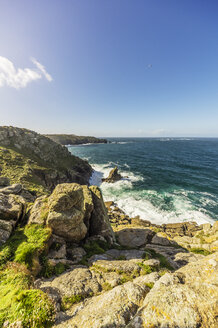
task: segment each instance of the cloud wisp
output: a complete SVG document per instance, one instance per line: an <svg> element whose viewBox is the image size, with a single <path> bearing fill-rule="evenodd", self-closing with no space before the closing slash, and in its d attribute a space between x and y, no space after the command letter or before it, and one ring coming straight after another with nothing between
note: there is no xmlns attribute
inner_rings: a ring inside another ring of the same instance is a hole
<svg viewBox="0 0 218 328"><path fill-rule="evenodd" d="M42 78L44 76L50 83L52 80L52 78L50 74L46 71L45 67L33 58L31 60L36 67L37 68L23 68L25 69L18 68L16 69L14 65L10 60L5 57L0 56L0 87L8 86L17 89L23 88L27 86L30 82L38 80Z"/></svg>

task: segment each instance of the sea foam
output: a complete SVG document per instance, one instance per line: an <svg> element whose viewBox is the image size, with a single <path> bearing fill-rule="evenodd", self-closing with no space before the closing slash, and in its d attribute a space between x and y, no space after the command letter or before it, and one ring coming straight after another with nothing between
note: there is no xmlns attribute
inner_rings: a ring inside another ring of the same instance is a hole
<svg viewBox="0 0 218 328"><path fill-rule="evenodd" d="M205 212L203 208L195 208L188 198L187 191L182 189L171 192L165 192L161 194L154 190L136 190L134 187L134 183L138 181L143 181L145 178L129 171L119 170L124 178L121 180L114 183L110 183L102 182L102 178L107 177L110 171L116 164L111 162L107 164L93 164L94 171L90 180L90 184L100 186L105 201L113 201L127 214L131 217L140 216L141 219L150 221L155 224L172 223L190 221L194 221L199 224L208 223L215 223ZM170 200L170 208L165 208L165 199ZM204 198L205 195L201 194L202 201L208 201L208 195Z"/></svg>

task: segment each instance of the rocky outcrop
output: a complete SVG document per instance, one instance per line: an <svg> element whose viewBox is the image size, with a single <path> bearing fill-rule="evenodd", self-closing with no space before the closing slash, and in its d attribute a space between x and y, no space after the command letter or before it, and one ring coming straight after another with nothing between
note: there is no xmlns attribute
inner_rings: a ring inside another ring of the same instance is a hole
<svg viewBox="0 0 218 328"><path fill-rule="evenodd" d="M91 166L85 161L73 155L63 146L46 137L39 134L33 131L12 127L0 127L0 160L1 176L10 179L12 183L22 183L28 190L32 190L38 194L53 190L57 184L67 182L76 182L84 184L88 184L89 178L92 172Z"/></svg>
<svg viewBox="0 0 218 328"><path fill-rule="evenodd" d="M111 243L115 240L113 231L110 224L106 208L103 199L100 189L96 186L91 186L89 189L91 190L92 194L94 209L91 215L90 222L90 227L89 231L91 236L94 235L100 235L102 236Z"/></svg>
<svg viewBox="0 0 218 328"><path fill-rule="evenodd" d="M13 194L3 193L2 193L0 188L0 245L4 243L9 237L13 229L19 220L25 215L26 205L25 201L21 196Z"/></svg>
<svg viewBox="0 0 218 328"><path fill-rule="evenodd" d="M81 144L100 143L107 143L107 141L106 139L102 139L90 136L79 136L72 134L46 134L45 136L58 143L62 145L77 145Z"/></svg>
<svg viewBox="0 0 218 328"><path fill-rule="evenodd" d="M116 166L115 168L111 170L108 177L101 180L104 182L113 183L118 181L122 179L122 178L121 174L118 173L118 169Z"/></svg>
<svg viewBox="0 0 218 328"><path fill-rule="evenodd" d="M67 241L71 242L78 243L86 237L89 236L100 235L106 238L111 244L114 240L114 234L111 228L100 190L96 187L91 187L89 188L85 185L81 185L74 183L66 183L64 184L59 184L54 190L50 197L39 197L35 202L30 213L29 223L38 223L45 224L52 228L53 234L63 238Z"/></svg>
<svg viewBox="0 0 218 328"><path fill-rule="evenodd" d="M218 302L218 289L217 285L218 281L218 258L216 253L193 263L188 264L173 274L166 274L156 283L145 299L142 307L128 326L128 328L156 327L183 328L214 328L218 326L218 318L217 314Z"/></svg>
<svg viewBox="0 0 218 328"><path fill-rule="evenodd" d="M121 286L118 286L107 292L101 295L93 297L89 300L87 300L84 304L77 307L72 311L72 318L69 319L58 325L57 324L57 328L65 328L69 327L74 328L78 327L95 328L115 327L119 328L126 326L130 319L136 312L139 307L142 303L144 298L150 289L146 285L141 282L137 281L132 282L128 282Z"/></svg>
<svg viewBox="0 0 218 328"><path fill-rule="evenodd" d="M122 236L123 233L118 231L127 231L124 233L128 234L130 233L130 229L137 229L142 230L148 228L153 234L153 238L148 240L151 245L170 246L176 246L180 245L182 247L197 253L202 253L209 254L209 252L213 252L218 250L218 221L214 222L213 226L209 223L198 225L194 222L185 222L169 224L158 225L154 224L147 220L143 220L138 217L131 218L113 202L109 201L105 202L108 212L109 219L117 235L121 234Z"/></svg>

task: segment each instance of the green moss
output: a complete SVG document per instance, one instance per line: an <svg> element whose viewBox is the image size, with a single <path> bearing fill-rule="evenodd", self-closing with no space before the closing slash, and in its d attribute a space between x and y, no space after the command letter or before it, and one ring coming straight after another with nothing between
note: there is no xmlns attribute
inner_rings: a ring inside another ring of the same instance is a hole
<svg viewBox="0 0 218 328"><path fill-rule="evenodd" d="M106 282L102 284L102 288L104 291L108 291L112 289L113 288L110 283Z"/></svg>
<svg viewBox="0 0 218 328"><path fill-rule="evenodd" d="M137 263L138 265L141 269L141 270L140 274L143 275L149 274L153 272L157 271L157 268L152 266L147 265L141 262Z"/></svg>
<svg viewBox="0 0 218 328"><path fill-rule="evenodd" d="M6 320L12 323L18 321L22 322L23 327L29 328L34 327L38 328L45 327L50 327L54 321L55 312L53 304L46 294L39 290L31 289L32 278L24 265L14 263L10 263L5 270L0 272L0 279L1 283L0 294L0 326L1 328Z"/></svg>
<svg viewBox="0 0 218 328"><path fill-rule="evenodd" d="M213 253L205 249L201 248L190 248L189 251L196 254L201 254L205 256L212 254Z"/></svg>
<svg viewBox="0 0 218 328"><path fill-rule="evenodd" d="M74 295L70 297L63 297L62 302L62 309L65 310L69 309L72 305L80 302L84 300L85 298L85 296L83 295Z"/></svg>
<svg viewBox="0 0 218 328"><path fill-rule="evenodd" d="M25 225L25 228L21 228L17 229L13 235L9 239L0 249L0 266L4 265L8 261L12 261L20 263L26 264L29 269L32 269L33 261L34 257L40 255L46 247L46 243L50 236L51 232L50 228L46 228L43 226L35 224Z"/></svg>
<svg viewBox="0 0 218 328"><path fill-rule="evenodd" d="M153 282L149 283L145 283L145 285L151 289L153 288L154 284Z"/></svg>

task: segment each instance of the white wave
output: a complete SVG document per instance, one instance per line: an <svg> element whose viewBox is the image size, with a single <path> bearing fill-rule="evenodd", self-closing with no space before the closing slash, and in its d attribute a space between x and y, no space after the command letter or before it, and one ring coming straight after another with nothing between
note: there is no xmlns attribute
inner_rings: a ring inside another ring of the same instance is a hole
<svg viewBox="0 0 218 328"><path fill-rule="evenodd" d="M111 162L107 164L93 164L94 171L90 180L90 184L100 186L105 201L114 201L125 213L131 217L140 216L141 219L150 221L156 224L183 222L190 221L194 221L199 224L208 223L214 224L214 220L209 217L205 212L203 208L194 208L192 203L188 198L188 194L195 193L191 191L178 190L171 193L167 192L162 195L154 190L150 190L138 191L134 190L134 182L143 181L143 177L135 174L130 171L125 171L119 170L123 177L127 176L121 180L114 183L110 183L102 182L102 178L107 177L110 171L116 163ZM167 197L171 198L172 206L172 211L161 209L161 205L165 203L163 197ZM151 201L152 199L156 200L157 205L153 205ZM201 195L206 199L205 195Z"/></svg>

